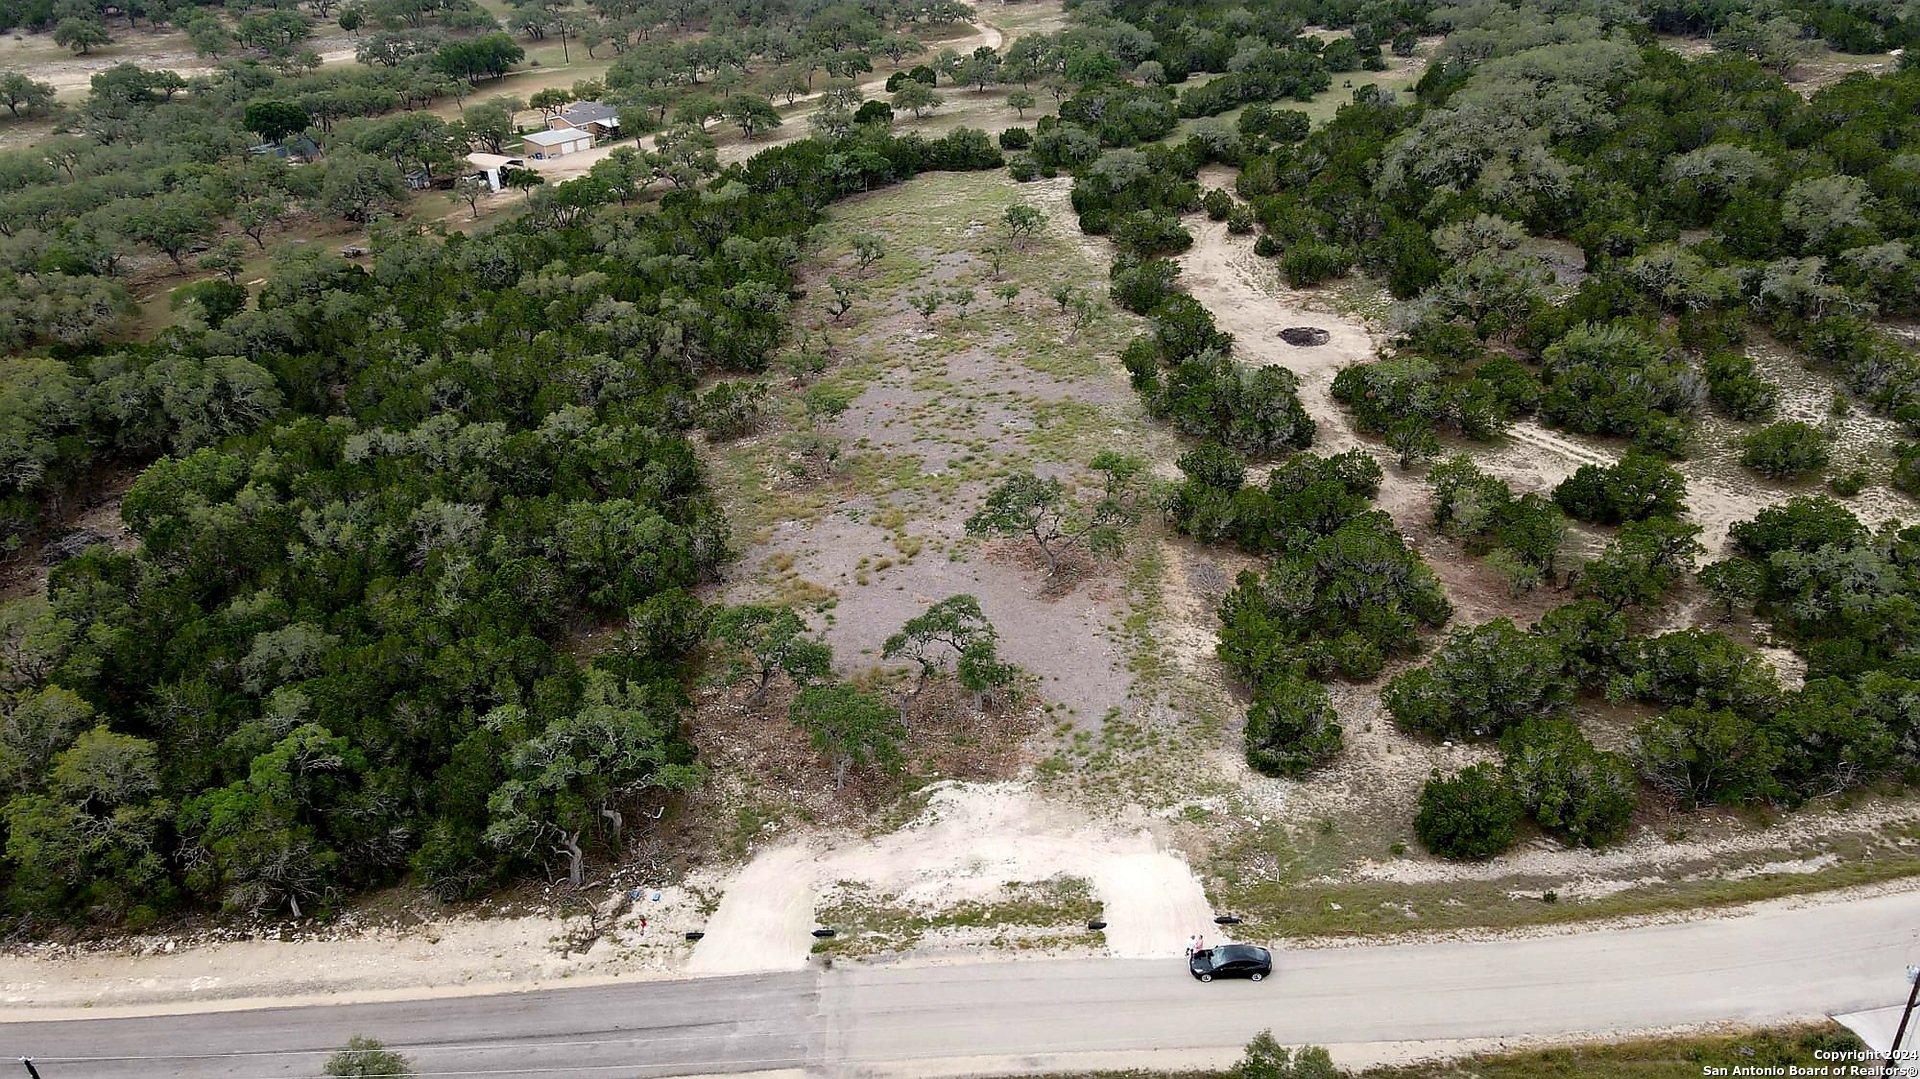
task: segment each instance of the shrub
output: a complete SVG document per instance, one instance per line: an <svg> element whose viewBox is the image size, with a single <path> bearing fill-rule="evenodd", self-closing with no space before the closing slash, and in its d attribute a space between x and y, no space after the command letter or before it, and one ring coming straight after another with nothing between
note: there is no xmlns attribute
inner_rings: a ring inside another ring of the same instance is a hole
<svg viewBox="0 0 1920 1079"><path fill-rule="evenodd" d="M1244 235L1253 231L1257 222L1256 217L1252 208L1243 204L1235 204L1230 208L1226 218L1229 234Z"/></svg>
<svg viewBox="0 0 1920 1079"><path fill-rule="evenodd" d="M761 382L728 380L719 382L699 398L696 422L707 430L710 439L716 442L738 439L752 433L763 420L768 389L766 384Z"/></svg>
<svg viewBox="0 0 1920 1079"><path fill-rule="evenodd" d="M1554 489L1553 499L1570 517L1599 524L1615 525L1656 516L1676 516L1686 510L1686 485L1684 477L1670 465L1650 455L1629 452L1619 463L1609 466L1584 465Z"/></svg>
<svg viewBox="0 0 1920 1079"><path fill-rule="evenodd" d="M1534 635L1552 643L1559 653L1565 673L1577 684L1590 690L1604 687L1612 677L1631 665L1636 658L1635 640L1625 616L1595 601L1583 600L1549 610L1531 630Z"/></svg>
<svg viewBox="0 0 1920 1079"><path fill-rule="evenodd" d="M1909 494L1920 495L1920 442L1903 444L1896 451L1895 462L1890 481L1895 488Z"/></svg>
<svg viewBox="0 0 1920 1079"><path fill-rule="evenodd" d="M1774 423L1742 439L1741 463L1761 475L1778 480L1790 480L1824 468L1830 460L1830 437L1819 428L1805 422L1796 420Z"/></svg>
<svg viewBox="0 0 1920 1079"><path fill-rule="evenodd" d="M1166 501L1166 513L1177 529L1212 543L1229 539L1252 552L1289 551L1330 533L1368 509L1382 477L1378 463L1365 451L1355 450L1327 458L1300 452L1273 469L1264 488L1245 486L1245 461L1231 450L1212 442L1182 455L1177 464L1187 477Z"/></svg>
<svg viewBox="0 0 1920 1079"><path fill-rule="evenodd" d="M1521 631L1503 617L1478 626L1452 630L1427 666L1407 671L1389 681L1382 694L1383 704L1401 727L1439 737L1456 738L1497 736L1515 724L1559 710L1571 699L1573 687L1565 675L1559 652L1551 642Z"/></svg>
<svg viewBox="0 0 1920 1079"><path fill-rule="evenodd" d="M1308 534L1276 559L1263 575L1244 570L1220 607L1222 627L1217 655L1232 671L1253 683L1298 664L1311 677L1324 679L1343 669L1342 650L1358 653L1357 644L1366 644L1366 653L1344 661L1347 671L1361 670L1377 656L1407 652L1418 648L1420 627L1442 625L1453 612L1439 581L1417 555L1406 547L1391 518L1378 510L1360 513L1324 536Z"/></svg>
<svg viewBox="0 0 1920 1079"><path fill-rule="evenodd" d="M1202 199L1202 205L1209 219L1215 221L1224 221L1235 204L1231 195L1224 189L1215 188L1206 192Z"/></svg>
<svg viewBox="0 0 1920 1079"><path fill-rule="evenodd" d="M1583 567L1575 591L1583 598L1598 599L1614 611L1656 603L1691 571L1703 547L1697 542L1701 527L1664 516L1626 524L1601 554Z"/></svg>
<svg viewBox="0 0 1920 1079"><path fill-rule="evenodd" d="M1316 426L1297 396L1297 378L1286 369L1273 364L1249 370L1238 365L1224 352L1210 347L1175 362L1163 376L1150 351L1129 348L1122 357L1136 388L1145 399L1149 412L1168 421L1182 433L1219 442L1248 454L1273 455L1312 444ZM1162 354L1185 351L1177 342L1196 343L1184 331L1201 329L1199 322L1184 327L1161 320L1180 301L1193 301L1181 293L1156 309L1154 316L1162 337L1174 332L1173 347L1162 345Z"/></svg>
<svg viewBox="0 0 1920 1079"><path fill-rule="evenodd" d="M1004 129L998 136L999 145L1005 150L1013 151L1029 149L1033 142L1033 136L1030 129L1019 127Z"/></svg>
<svg viewBox="0 0 1920 1079"><path fill-rule="evenodd" d="M1246 759L1251 767L1265 775L1296 777L1331 759L1343 746L1342 730L1323 686L1286 674L1276 674L1260 681L1247 712L1245 736Z"/></svg>
<svg viewBox="0 0 1920 1079"><path fill-rule="evenodd" d="M1765 727L1728 709L1694 706L1677 708L1638 726L1633 733L1632 754L1637 768L1650 784L1674 797L1687 810L1703 804L1745 804L1771 798L1777 791L1773 775L1782 755Z"/></svg>
<svg viewBox="0 0 1920 1079"><path fill-rule="evenodd" d="M1596 848L1624 836L1638 802L1637 783L1631 762L1625 755L1597 750L1572 723L1562 719L1533 719L1509 730L1501 740L1507 778L1527 811L1544 830L1562 836L1569 844Z"/></svg>
<svg viewBox="0 0 1920 1079"><path fill-rule="evenodd" d="M1698 578L1704 590L1722 605L1724 612L1730 616L1736 608L1752 604L1757 600L1765 584L1765 570L1756 563L1747 558L1732 558L1705 565L1698 571Z"/></svg>
<svg viewBox="0 0 1920 1079"><path fill-rule="evenodd" d="M1281 257L1280 272L1291 287L1302 288L1320 284L1345 274L1353 265L1353 255L1349 250L1339 245L1320 241L1309 240L1291 245Z"/></svg>
<svg viewBox="0 0 1920 1079"><path fill-rule="evenodd" d="M1111 272L1110 294L1115 303L1125 309L1138 314L1147 314L1176 293L1175 284L1180 272L1178 264L1166 259L1152 259L1137 261L1122 259L1114 263Z"/></svg>
<svg viewBox="0 0 1920 1079"><path fill-rule="evenodd" d="M1303 1046L1297 1052L1281 1045L1273 1036L1270 1030L1263 1030L1248 1043L1243 1059L1227 1074L1230 1079L1339 1079L1344 1073L1335 1066L1327 1050L1317 1046Z"/></svg>
<svg viewBox="0 0 1920 1079"><path fill-rule="evenodd" d="M381 1041L355 1034L349 1040L346 1046L331 1056L325 1065L323 1074L330 1077L400 1077L413 1076L415 1072L409 1059L403 1055L386 1049Z"/></svg>
<svg viewBox="0 0 1920 1079"><path fill-rule="evenodd" d="M1659 412L1650 412L1645 415L1637 429L1632 434L1632 446L1634 450L1674 460L1686 459L1692 434L1687 422L1680 417Z"/></svg>
<svg viewBox="0 0 1920 1079"><path fill-rule="evenodd" d="M1142 210L1124 215L1115 223L1112 233L1113 242L1124 251L1143 258L1181 253L1191 247L1194 241L1192 235L1173 215Z"/></svg>
<svg viewBox="0 0 1920 1079"><path fill-rule="evenodd" d="M1532 491L1515 499L1505 482L1478 469L1469 457L1462 454L1435 466L1429 477L1433 485L1433 521L1446 533L1460 539L1468 550L1478 553L1506 552L1507 560L1532 567L1543 578L1555 570L1558 552L1566 533L1565 517L1547 498Z"/></svg>
<svg viewBox="0 0 1920 1079"><path fill-rule="evenodd" d="M1757 560L1766 561L1776 552L1793 551L1811 554L1826 546L1850 547L1866 537L1867 529L1843 504L1823 496L1796 498L1760 511L1753 520L1737 523L1730 530L1730 537L1743 553Z"/></svg>
<svg viewBox="0 0 1920 1079"><path fill-rule="evenodd" d="M1783 794L1790 802L1835 793L1868 782L1895 766L1897 736L1847 679L1828 677L1808 681L1805 686L1789 695L1771 723L1784 755L1774 774Z"/></svg>
<svg viewBox="0 0 1920 1079"><path fill-rule="evenodd" d="M1012 179L1019 183L1031 182L1039 178L1041 171L1039 164L1032 156L1025 154L1016 154L1009 162L1009 173Z"/></svg>
<svg viewBox="0 0 1920 1079"><path fill-rule="evenodd" d="M1778 398L1778 388L1757 374L1755 362L1744 354L1723 352L1707 356L1704 366L1710 400L1728 417L1740 421L1754 421L1768 418L1773 414Z"/></svg>
<svg viewBox="0 0 1920 1079"><path fill-rule="evenodd" d="M1254 252L1257 256L1265 258L1273 258L1281 252L1278 243L1271 235L1263 234L1255 240Z"/></svg>
<svg viewBox="0 0 1920 1079"><path fill-rule="evenodd" d="M1310 132L1310 119L1306 113L1298 110L1280 109L1263 102L1257 102L1247 106L1239 116L1238 129L1244 138L1264 138L1275 143L1295 143L1304 140Z"/></svg>
<svg viewBox="0 0 1920 1079"><path fill-rule="evenodd" d="M1415 835L1432 852L1446 858L1462 860L1485 860L1506 851L1514 842L1516 827L1525 813L1520 797L1497 768L1484 763L1471 766L1448 778L1436 771L1422 789L1414 822Z"/></svg>
<svg viewBox="0 0 1920 1079"><path fill-rule="evenodd" d="M1543 372L1547 389L1540 402L1545 419L1575 432L1633 437L1647 448L1670 454L1684 446L1685 432L1681 422L1697 408L1698 378L1682 356L1625 323L1582 323L1543 351Z"/></svg>
<svg viewBox="0 0 1920 1079"><path fill-rule="evenodd" d="M1224 353L1231 350L1234 338L1219 330L1212 313L1199 301L1183 293L1174 293L1150 313L1153 332L1152 344L1157 348L1160 359L1169 364L1178 364L1210 351Z"/></svg>
<svg viewBox="0 0 1920 1079"><path fill-rule="evenodd" d="M1718 632L1696 628L1685 628L1645 639L1624 662L1622 671L1608 688L1610 698L1629 697L1668 705L1695 704L1713 708L1730 708L1744 716L1768 717L1778 709L1781 692L1775 669L1756 650Z"/></svg>

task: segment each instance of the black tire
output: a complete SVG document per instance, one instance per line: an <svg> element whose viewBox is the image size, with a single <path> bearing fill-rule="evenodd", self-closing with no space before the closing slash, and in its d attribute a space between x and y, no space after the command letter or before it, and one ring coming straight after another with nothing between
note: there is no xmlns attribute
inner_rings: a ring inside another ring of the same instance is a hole
<svg viewBox="0 0 1920 1079"><path fill-rule="evenodd" d="M1198 975L1198 977L1201 982L1206 983L1213 981L1213 977L1210 973Z"/></svg>
<svg viewBox="0 0 1920 1079"><path fill-rule="evenodd" d="M1264 979L1265 974L1260 972L1255 972L1250 975L1250 981L1258 982Z"/></svg>

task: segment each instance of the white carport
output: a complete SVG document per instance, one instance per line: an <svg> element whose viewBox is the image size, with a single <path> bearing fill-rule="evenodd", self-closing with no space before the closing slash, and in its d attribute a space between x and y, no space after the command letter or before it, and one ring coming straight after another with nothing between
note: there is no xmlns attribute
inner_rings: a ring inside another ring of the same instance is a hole
<svg viewBox="0 0 1920 1079"><path fill-rule="evenodd" d="M466 159L477 173L485 177L491 190L497 192L503 188L505 171L512 168L525 168L525 163L523 158L476 152L466 154Z"/></svg>

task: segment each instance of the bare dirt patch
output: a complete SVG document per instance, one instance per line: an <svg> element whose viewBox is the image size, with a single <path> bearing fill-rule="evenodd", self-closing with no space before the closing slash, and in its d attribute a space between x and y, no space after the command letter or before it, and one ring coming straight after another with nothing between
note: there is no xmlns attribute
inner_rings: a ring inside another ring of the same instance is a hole
<svg viewBox="0 0 1920 1079"><path fill-rule="evenodd" d="M1087 881L1106 925L1104 937L1050 938L1043 949L1054 954L1073 948L1130 957L1178 954L1187 934L1213 931L1211 907L1183 858L1158 844L1144 816L1101 824L1063 803L1036 795L1026 784L946 784L932 791L924 811L907 826L884 835L849 842L823 836L762 851L730 884L690 962L690 969L710 972L790 968L804 965L814 943L809 934L816 907L853 922L839 950L876 954L912 947L922 955L978 943L967 908L1006 902L1009 888L1065 877ZM1088 909L1078 904L1054 903L1030 907L1027 920L1041 929L1069 929Z"/></svg>
<svg viewBox="0 0 1920 1079"><path fill-rule="evenodd" d="M842 465L818 483L795 484L782 473L780 432L717 450L720 470L742 484L729 496L742 510L736 520L765 520L769 527L744 555L725 593L735 601L781 594L808 594L845 672L876 665L884 638L931 603L958 593L975 594L1002 636L1002 655L1035 674L1040 697L1083 723L1129 705L1130 680L1117 632L1128 602L1107 566L1067 590L1034 566L1019 543L983 543L967 535L962 524L995 479L1021 467L1085 483L1084 463L1099 449L1165 445L1148 427L1112 357L1130 322L1112 311L1077 331L1044 294L1051 280L1097 281L1101 268L1049 235L1016 249L999 222L1004 210L1027 193L998 176L929 176L835 208L836 246L855 234L878 235L889 253L863 276L842 262L808 278L809 292L824 295L828 273L859 281L864 295L853 313L839 322L803 307L801 335L831 340L840 359L825 378L854 394L846 412L819 431L844 447ZM973 289L977 299L965 312L951 299L930 319L912 309L911 301L934 281L942 291ZM1010 303L991 294L1004 283L1021 289ZM988 251L1006 250L997 278Z"/></svg>
<svg viewBox="0 0 1920 1079"><path fill-rule="evenodd" d="M684 887L647 880L636 874L596 883L589 900L555 891L544 900L504 907L486 901L464 914L428 911L378 925L351 914L326 927L256 927L188 935L152 934L81 946L37 945L0 954L0 1004L9 1010L164 1005L172 1008L239 999L395 992L430 987L453 991L533 985L563 979L658 975L678 968L690 948L682 937L704 920L700 896ZM578 946L590 921L589 904L612 906L624 895L624 909L589 948Z"/></svg>

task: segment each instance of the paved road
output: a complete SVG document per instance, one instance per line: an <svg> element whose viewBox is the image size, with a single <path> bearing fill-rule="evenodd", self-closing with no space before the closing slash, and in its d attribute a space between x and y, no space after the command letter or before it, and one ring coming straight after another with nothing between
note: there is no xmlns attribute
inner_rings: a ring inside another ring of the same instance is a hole
<svg viewBox="0 0 1920 1079"><path fill-rule="evenodd" d="M1904 964L1920 961L1920 891L1675 925L1497 942L1355 948L1281 954L1279 976L1265 983L1193 983L1175 960L1027 961L941 967L877 967L691 979L372 1005L324 1006L146 1018L27 1022L0 1024L0 1060L33 1054L47 1079L314 1076L328 1050L356 1032L376 1036L407 1052L428 1076L651 1077L787 1069L829 1076L924 1076L978 1070L1042 1070L1092 1062L1216 1062L1265 1027L1287 1042L1337 1045L1636 1030L1681 1023L1799 1019L1896 1003L1905 995Z"/></svg>

